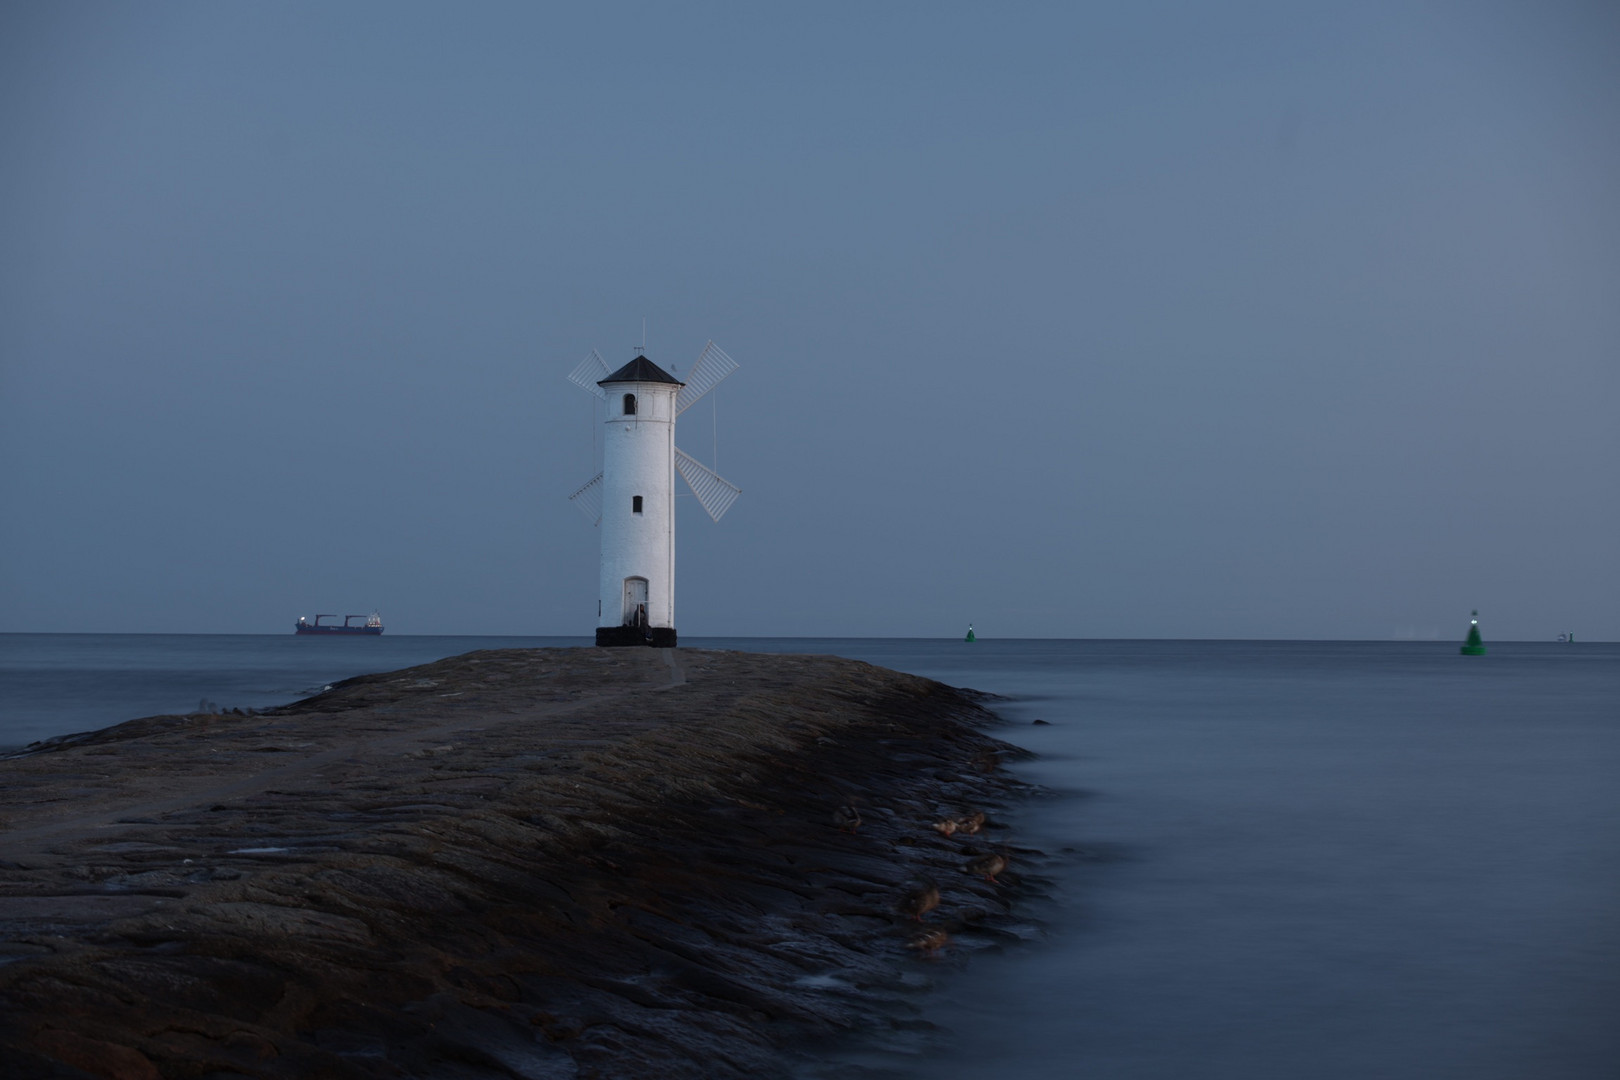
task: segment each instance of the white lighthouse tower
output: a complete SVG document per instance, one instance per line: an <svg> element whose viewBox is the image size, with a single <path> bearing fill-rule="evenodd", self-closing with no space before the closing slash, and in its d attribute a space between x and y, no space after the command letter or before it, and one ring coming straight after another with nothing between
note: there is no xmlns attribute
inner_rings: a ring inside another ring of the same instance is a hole
<svg viewBox="0 0 1620 1080"><path fill-rule="evenodd" d="M642 355L612 373L594 350L569 378L606 402L602 472L570 496L602 529L596 645L601 646L644 645L672 647L678 643L674 621L675 509L675 473L679 471L712 519L718 521L741 491L675 447L675 418L738 366L711 342L683 383Z"/></svg>
<svg viewBox="0 0 1620 1080"><path fill-rule="evenodd" d="M677 394L685 385L641 355L598 383L606 393L607 414L603 452L603 503L601 519L600 604L596 641L598 645L652 644L674 646L674 430Z"/></svg>

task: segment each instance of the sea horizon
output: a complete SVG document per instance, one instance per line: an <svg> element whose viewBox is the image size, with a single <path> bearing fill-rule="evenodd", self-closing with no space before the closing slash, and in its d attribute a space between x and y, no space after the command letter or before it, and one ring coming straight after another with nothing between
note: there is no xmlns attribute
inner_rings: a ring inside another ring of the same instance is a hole
<svg viewBox="0 0 1620 1080"><path fill-rule="evenodd" d="M1174 636L1138 637L1010 635L987 635L976 632L976 643L987 641L1202 642L1255 642L1380 643L1428 645L1454 643L1459 645L1466 639L1466 631L1452 638L1440 637L1192 637ZM844 640L949 641L965 642L963 634L945 635L808 634L796 635L693 634L680 641L738 640L781 640L836 641ZM251 631L22 631L0 631L0 637L78 636L159 637L299 637L285 632ZM388 632L380 635L322 635L311 640L364 640L410 638L587 639L595 648L591 631L577 634L435 633ZM1558 638L1486 638L1486 644L1570 644ZM1609 638L1578 638L1574 643L1612 643Z"/></svg>

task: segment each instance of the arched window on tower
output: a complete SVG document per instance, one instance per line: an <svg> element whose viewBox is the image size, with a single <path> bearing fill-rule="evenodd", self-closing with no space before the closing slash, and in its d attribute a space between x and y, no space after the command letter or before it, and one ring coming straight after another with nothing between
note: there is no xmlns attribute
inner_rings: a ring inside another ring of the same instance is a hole
<svg viewBox="0 0 1620 1080"><path fill-rule="evenodd" d="M637 410L636 405L636 398L634 394L630 393L626 393L623 397L623 415L636 415Z"/></svg>

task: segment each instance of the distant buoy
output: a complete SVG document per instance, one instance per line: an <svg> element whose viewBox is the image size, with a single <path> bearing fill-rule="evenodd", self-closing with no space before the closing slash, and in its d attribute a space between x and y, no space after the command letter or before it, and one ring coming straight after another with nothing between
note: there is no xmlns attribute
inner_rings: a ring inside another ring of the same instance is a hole
<svg viewBox="0 0 1620 1080"><path fill-rule="evenodd" d="M966 643L974 643L976 639L975 633L971 622L964 639Z"/></svg>
<svg viewBox="0 0 1620 1080"><path fill-rule="evenodd" d="M1486 654L1486 648L1482 641L1478 626L1478 613L1477 609L1471 612L1471 623L1467 638L1460 650L1461 655L1482 655Z"/></svg>

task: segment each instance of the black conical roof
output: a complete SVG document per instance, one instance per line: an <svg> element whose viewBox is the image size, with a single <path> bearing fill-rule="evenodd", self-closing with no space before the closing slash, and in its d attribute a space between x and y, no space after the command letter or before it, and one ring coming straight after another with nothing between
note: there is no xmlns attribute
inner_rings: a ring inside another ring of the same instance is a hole
<svg viewBox="0 0 1620 1080"><path fill-rule="evenodd" d="M663 370L644 356L638 355L635 359L610 375L599 381L597 385L604 385L613 383L640 382L666 383L682 386L686 385Z"/></svg>

